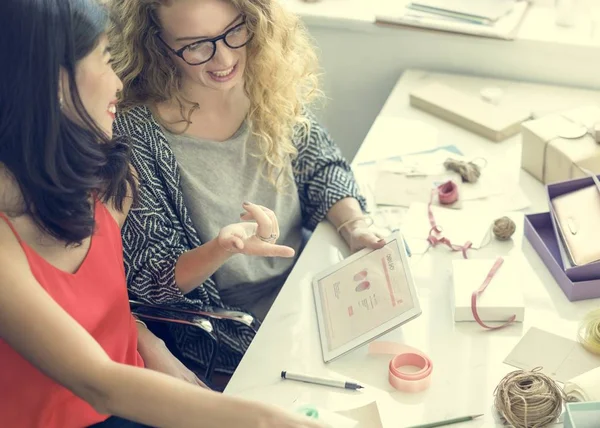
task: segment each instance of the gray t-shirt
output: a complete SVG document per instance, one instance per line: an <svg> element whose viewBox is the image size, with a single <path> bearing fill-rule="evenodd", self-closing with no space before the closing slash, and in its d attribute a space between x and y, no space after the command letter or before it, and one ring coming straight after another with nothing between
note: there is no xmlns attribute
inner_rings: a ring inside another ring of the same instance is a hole
<svg viewBox="0 0 600 428"><path fill-rule="evenodd" d="M274 258L240 255L234 255L213 274L224 302L229 305L240 307L253 313L261 319L265 316L294 264L303 244L301 212L297 189L295 184L278 191L261 172L260 159L253 155L259 152L255 141L246 120L229 140L223 142L209 141L186 135L176 135L165 129L166 137L180 168L182 192L192 220L202 242L206 242L217 237L221 228L230 224L240 222L240 214L243 210L242 203L246 201L262 205L273 210L277 216L280 229L279 243L292 247L297 252L294 258ZM291 166L287 172L293 180Z"/></svg>

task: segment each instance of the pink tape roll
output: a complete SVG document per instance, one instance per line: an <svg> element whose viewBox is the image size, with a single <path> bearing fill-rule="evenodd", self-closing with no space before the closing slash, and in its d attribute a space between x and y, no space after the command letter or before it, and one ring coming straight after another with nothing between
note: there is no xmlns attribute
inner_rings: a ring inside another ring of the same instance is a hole
<svg viewBox="0 0 600 428"><path fill-rule="evenodd" d="M425 390L430 386L433 367L432 361L423 353L412 347L392 342L374 342L369 345L369 352L373 354L392 354L394 355L389 364L389 383L398 390L406 392L420 392ZM414 366L420 369L418 371L409 373L401 370L404 366Z"/></svg>

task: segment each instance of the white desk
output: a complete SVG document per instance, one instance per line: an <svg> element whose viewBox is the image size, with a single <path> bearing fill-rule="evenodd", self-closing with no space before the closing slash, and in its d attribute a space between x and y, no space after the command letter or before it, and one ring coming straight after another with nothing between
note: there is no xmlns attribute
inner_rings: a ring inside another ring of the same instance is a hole
<svg viewBox="0 0 600 428"><path fill-rule="evenodd" d="M388 357L367 355L365 346L327 365L322 362L311 284L312 276L338 260L338 249L346 247L328 223L322 223L316 230L225 392L289 407L294 403L311 403L329 410L341 410L377 401L384 427L400 427L474 413L485 413L485 418L455 427L491 427L496 419L492 407L494 389L503 376L514 368L501 363L530 326L537 326L574 339L578 321L587 311L600 306L599 299L570 304L528 242L522 238L522 225L519 226L512 242L495 242L481 250L469 252L469 258L492 257L523 251L532 268L525 296L526 307L525 322L497 331L484 331L475 323L453 323L450 305L451 279L451 260L462 256L458 253L451 253L444 247L434 248L411 262L423 312L419 318L392 332L382 339L406 343L428 353L434 364L432 385L427 391L416 394L397 392L387 382ZM493 143L410 107L408 103L408 90L425 81L435 79L465 91L478 91L481 87L491 84L505 88L507 103L526 102L534 109L548 109L600 100L598 92L545 87L415 71L408 71L398 82L358 154L355 163L381 157L382 153L414 152L429 144L455 144L465 153L484 148L489 162L505 162L532 202L530 212L547 211L543 185L519 169L520 144L518 136L500 143ZM357 381L367 386L362 392L355 392L280 380L281 369ZM395 134L389 120L397 120L399 130L419 130L411 120L419 120L438 129L430 132Z"/></svg>

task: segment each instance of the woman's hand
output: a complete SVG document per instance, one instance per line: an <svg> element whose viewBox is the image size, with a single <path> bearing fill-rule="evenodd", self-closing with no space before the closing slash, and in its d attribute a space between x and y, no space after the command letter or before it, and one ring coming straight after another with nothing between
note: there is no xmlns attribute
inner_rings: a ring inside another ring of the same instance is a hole
<svg viewBox="0 0 600 428"><path fill-rule="evenodd" d="M138 326L138 350L144 361L146 368L172 376L198 386L209 389L199 378L171 353L163 341L143 326Z"/></svg>
<svg viewBox="0 0 600 428"><path fill-rule="evenodd" d="M360 220L350 224L342 229L341 234L345 240L349 247L351 252L354 253L362 249L366 248L379 249L385 246L385 239L378 233L369 228L365 221Z"/></svg>
<svg viewBox="0 0 600 428"><path fill-rule="evenodd" d="M222 228L217 239L220 246L228 252L237 253L248 255L271 257L293 257L295 253L294 249L286 246L274 244L279 237L279 227L277 219L273 211L265 207L247 202L244 202L243 207L246 211L239 216L244 222L230 225Z"/></svg>
<svg viewBox="0 0 600 428"><path fill-rule="evenodd" d="M284 411L272 406L269 406L253 402L249 402L250 408L240 412L241 421L236 426L245 426L253 428L328 428L326 425L306 416Z"/></svg>

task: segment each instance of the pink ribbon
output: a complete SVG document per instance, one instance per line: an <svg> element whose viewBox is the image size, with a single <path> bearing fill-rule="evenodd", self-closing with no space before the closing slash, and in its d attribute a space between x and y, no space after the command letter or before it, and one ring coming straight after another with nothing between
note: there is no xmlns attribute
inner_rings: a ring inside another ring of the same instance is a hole
<svg viewBox="0 0 600 428"><path fill-rule="evenodd" d="M471 307L472 313L477 323L484 328L492 330L499 329L504 327L514 322L516 318L516 315L512 315L506 322L501 325L497 326L489 326L484 323L481 319L478 313L476 304L478 296L480 296L485 290L498 270L505 260L501 257L498 258L486 277L480 288L476 290L472 293L471 300Z"/></svg>
<svg viewBox="0 0 600 428"><path fill-rule="evenodd" d="M392 354L395 356L390 360L389 367L389 382L395 389L406 392L420 392L425 390L430 386L433 367L432 361L423 353L409 346L391 342L374 342L369 345L369 353L376 354ZM404 366L413 366L418 368L418 371L409 373L401 370Z"/></svg>
<svg viewBox="0 0 600 428"><path fill-rule="evenodd" d="M439 238L434 236L434 232L439 235L442 231L436 223L431 207L432 205L433 199L436 193L436 188L432 192L428 207L428 217L431 228L427 240L430 244L434 247L441 243L449 247L453 251L461 251L465 260L467 257L466 251L472 247L472 243L468 240L463 246L452 244L450 240L444 237ZM439 193L440 203L442 200L442 190L445 200L450 200L455 197L454 201L458 200L458 195L457 186L451 180L437 187L437 192Z"/></svg>

